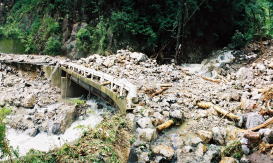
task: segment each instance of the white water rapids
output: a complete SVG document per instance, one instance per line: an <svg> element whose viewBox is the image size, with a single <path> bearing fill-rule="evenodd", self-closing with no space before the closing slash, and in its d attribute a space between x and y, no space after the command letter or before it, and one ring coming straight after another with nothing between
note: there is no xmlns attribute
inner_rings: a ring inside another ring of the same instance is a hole
<svg viewBox="0 0 273 163"><path fill-rule="evenodd" d="M10 128L7 131L7 137L9 141L9 143L14 149L18 149L19 151L20 156L22 156L26 154L29 150L33 149L42 151L46 152L57 147L59 147L67 143L73 142L79 138L80 138L84 131L89 128L93 128L103 120L102 114L106 112L105 109L106 106L104 105L104 109L99 109L97 108L97 104L98 102L94 100L88 100L87 103L88 104L90 108L89 113L88 113L86 118L81 120L77 120L71 124L72 125L68 128L66 130L63 134L57 135L49 134L44 132L40 133L34 137L29 136L26 132L24 132ZM114 109L112 108L108 107L107 109Z"/></svg>

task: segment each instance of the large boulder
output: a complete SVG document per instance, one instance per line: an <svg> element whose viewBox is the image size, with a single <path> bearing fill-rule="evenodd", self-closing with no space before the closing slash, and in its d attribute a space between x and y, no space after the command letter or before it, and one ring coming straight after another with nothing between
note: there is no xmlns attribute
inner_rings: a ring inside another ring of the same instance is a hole
<svg viewBox="0 0 273 163"><path fill-rule="evenodd" d="M167 159L171 159L174 155L174 149L172 147L165 145L159 145L152 147L152 151L154 154L158 154L163 156Z"/></svg>
<svg viewBox="0 0 273 163"><path fill-rule="evenodd" d="M22 102L22 106L28 108L33 108L35 106L36 102L36 98L38 97L34 94L30 94L24 98Z"/></svg>
<svg viewBox="0 0 273 163"><path fill-rule="evenodd" d="M147 60L148 59L147 55L143 54L144 53L132 52L134 53L130 53L130 57L138 61L138 62L142 62Z"/></svg>
<svg viewBox="0 0 273 163"><path fill-rule="evenodd" d="M143 129L141 128L137 128L136 133L137 131L137 137L140 141L149 142L153 140L157 137L157 133L155 129L147 128Z"/></svg>

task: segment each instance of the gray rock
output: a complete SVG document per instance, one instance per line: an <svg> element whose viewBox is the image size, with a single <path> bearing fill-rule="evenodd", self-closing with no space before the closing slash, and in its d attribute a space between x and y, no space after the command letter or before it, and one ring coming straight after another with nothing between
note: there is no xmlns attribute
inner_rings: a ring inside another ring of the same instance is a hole
<svg viewBox="0 0 273 163"><path fill-rule="evenodd" d="M237 71L236 75L237 79L242 80L246 80L247 79L249 80L253 79L254 74L252 70L252 69L244 67L242 67Z"/></svg>
<svg viewBox="0 0 273 163"><path fill-rule="evenodd" d="M240 160L240 163L250 163L251 162L246 156L245 154Z"/></svg>
<svg viewBox="0 0 273 163"><path fill-rule="evenodd" d="M250 152L250 150L247 145L242 145L241 148L242 146L242 150L244 154L248 155Z"/></svg>
<svg viewBox="0 0 273 163"><path fill-rule="evenodd" d="M199 130L197 133L197 135L200 137L198 138L202 138L200 139L205 143L209 143L212 139L212 132L203 130Z"/></svg>
<svg viewBox="0 0 273 163"><path fill-rule="evenodd" d="M138 62L142 62L147 60L148 58L145 54L136 52L132 52L134 53L130 53L130 57L137 60Z"/></svg>
<svg viewBox="0 0 273 163"><path fill-rule="evenodd" d="M113 66L115 64L115 60L111 58L108 58L101 64L108 68Z"/></svg>
<svg viewBox="0 0 273 163"><path fill-rule="evenodd" d="M255 64L257 65L255 66L258 70L262 72L266 70L266 68L264 64L258 63L259 64Z"/></svg>
<svg viewBox="0 0 273 163"><path fill-rule="evenodd" d="M142 117L144 118L140 118L137 122L138 125L142 128L153 128L154 127L152 123L152 120L148 117Z"/></svg>
<svg viewBox="0 0 273 163"><path fill-rule="evenodd" d="M158 112L155 112L153 115L153 123L156 127L157 126L163 123L164 121L164 116Z"/></svg>
<svg viewBox="0 0 273 163"><path fill-rule="evenodd" d="M197 156L202 157L206 151L207 147L203 144L202 143L198 144L197 148L195 152L195 153Z"/></svg>
<svg viewBox="0 0 273 163"><path fill-rule="evenodd" d="M217 143L221 145L224 145L225 143L226 134L226 130L223 128L217 127L213 127L212 130L213 136L213 140Z"/></svg>
<svg viewBox="0 0 273 163"><path fill-rule="evenodd" d="M59 123L54 123L51 129L52 134L55 134L56 135L61 133L61 124Z"/></svg>
<svg viewBox="0 0 273 163"><path fill-rule="evenodd" d="M34 94L29 94L27 97L26 96L22 102L22 106L28 108L33 108L35 106L36 102L36 95Z"/></svg>
<svg viewBox="0 0 273 163"><path fill-rule="evenodd" d="M175 111L170 112L170 117L178 120L183 120L184 118L184 117L183 113L179 110L173 110Z"/></svg>
<svg viewBox="0 0 273 163"><path fill-rule="evenodd" d="M172 147L165 145L159 145L152 147L152 151L153 153L161 155L168 159L171 159L173 157L174 153L174 149Z"/></svg>
<svg viewBox="0 0 273 163"><path fill-rule="evenodd" d="M184 153L188 153L193 151L193 147L191 146L184 146L183 151Z"/></svg>
<svg viewBox="0 0 273 163"><path fill-rule="evenodd" d="M26 130L26 133L30 136L34 137L39 133L39 129L37 128L33 128Z"/></svg>
<svg viewBox="0 0 273 163"><path fill-rule="evenodd" d="M155 129L147 128L143 129L141 128L137 128L136 133L137 131L137 137L140 141L149 142L152 140L153 140L157 137L157 133Z"/></svg>
<svg viewBox="0 0 273 163"><path fill-rule="evenodd" d="M267 143L272 144L273 142L273 130L267 128L265 129L260 129L259 132L263 137L263 141Z"/></svg>
<svg viewBox="0 0 273 163"><path fill-rule="evenodd" d="M203 141L198 137L193 137L190 141L190 145L195 147L200 143Z"/></svg>
<svg viewBox="0 0 273 163"><path fill-rule="evenodd" d="M259 114L255 112L251 113L249 113L245 116L247 116L246 119L246 123L245 125L247 129L252 128L261 124L265 121L265 120L262 115Z"/></svg>
<svg viewBox="0 0 273 163"><path fill-rule="evenodd" d="M212 144L212 146L211 144L208 148L208 150L203 157L203 161L200 162L204 163L215 162L219 162L221 158L220 154L221 150L221 148L217 146Z"/></svg>
<svg viewBox="0 0 273 163"><path fill-rule="evenodd" d="M138 158L138 162L143 163L145 163L149 161L149 152L144 152L140 153L140 154Z"/></svg>

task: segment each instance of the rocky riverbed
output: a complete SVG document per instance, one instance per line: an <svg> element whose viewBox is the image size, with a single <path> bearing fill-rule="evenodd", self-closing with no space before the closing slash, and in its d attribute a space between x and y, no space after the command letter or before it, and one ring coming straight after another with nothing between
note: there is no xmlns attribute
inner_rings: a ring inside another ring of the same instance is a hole
<svg viewBox="0 0 273 163"><path fill-rule="evenodd" d="M14 67L3 64L1 64L0 81L0 106L12 109L12 114L7 117L8 124L7 137L11 146L19 150L19 155L25 155L30 149L34 149L46 152L67 143L72 142L80 138L83 132L90 128L93 128L103 120L105 115L112 114L116 109L104 103L97 99L89 100L85 101L77 98L71 99L62 99L60 89L52 85L49 79L44 76L44 72L40 69L30 72L21 70Z"/></svg>
<svg viewBox="0 0 273 163"><path fill-rule="evenodd" d="M160 162L164 161L179 162L241 162L249 162L260 158L271 161L269 144L273 143L273 130L271 124L258 129L253 128L271 120L272 115L273 77L273 40L250 44L242 51L219 51L210 58L205 60L200 64L178 66L173 64L163 65L157 64L155 60L148 58L145 54L123 50L118 51L115 55L108 56L92 55L90 57L77 60L61 59L62 62L71 62L113 75L117 78L125 78L138 87L139 105L131 112L127 113L127 118L133 125L136 139L132 145L129 162ZM56 64L58 60L40 57L39 62L47 61ZM4 91L8 92L9 87L0 87ZM18 98L22 101L18 105L24 104L25 98ZM1 59L12 56L2 54ZM257 153L258 149L266 154ZM42 107L38 101L37 106ZM12 60L18 60L14 56ZM47 85L45 81L43 88ZM36 56L26 56L30 58ZM57 99L57 96L52 98Z"/></svg>

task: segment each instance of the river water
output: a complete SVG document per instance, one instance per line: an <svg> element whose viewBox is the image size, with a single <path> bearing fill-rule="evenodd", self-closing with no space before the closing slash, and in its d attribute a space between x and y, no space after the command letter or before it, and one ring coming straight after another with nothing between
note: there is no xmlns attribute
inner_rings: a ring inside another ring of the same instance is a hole
<svg viewBox="0 0 273 163"><path fill-rule="evenodd" d="M70 127L66 129L66 130L63 134L57 135L49 134L44 132L40 133L34 137L30 136L25 132L24 132L10 128L8 128L7 132L7 136L9 143L14 149L18 149L20 156L24 156L30 149L40 150L46 152L55 148L63 145L66 143L70 143L75 141L81 137L84 132L88 129L93 128L100 123L103 119L103 115L107 114L116 109L107 105L101 101L95 100L93 99L86 102L89 107L87 114L85 118L79 119L72 123Z"/></svg>

